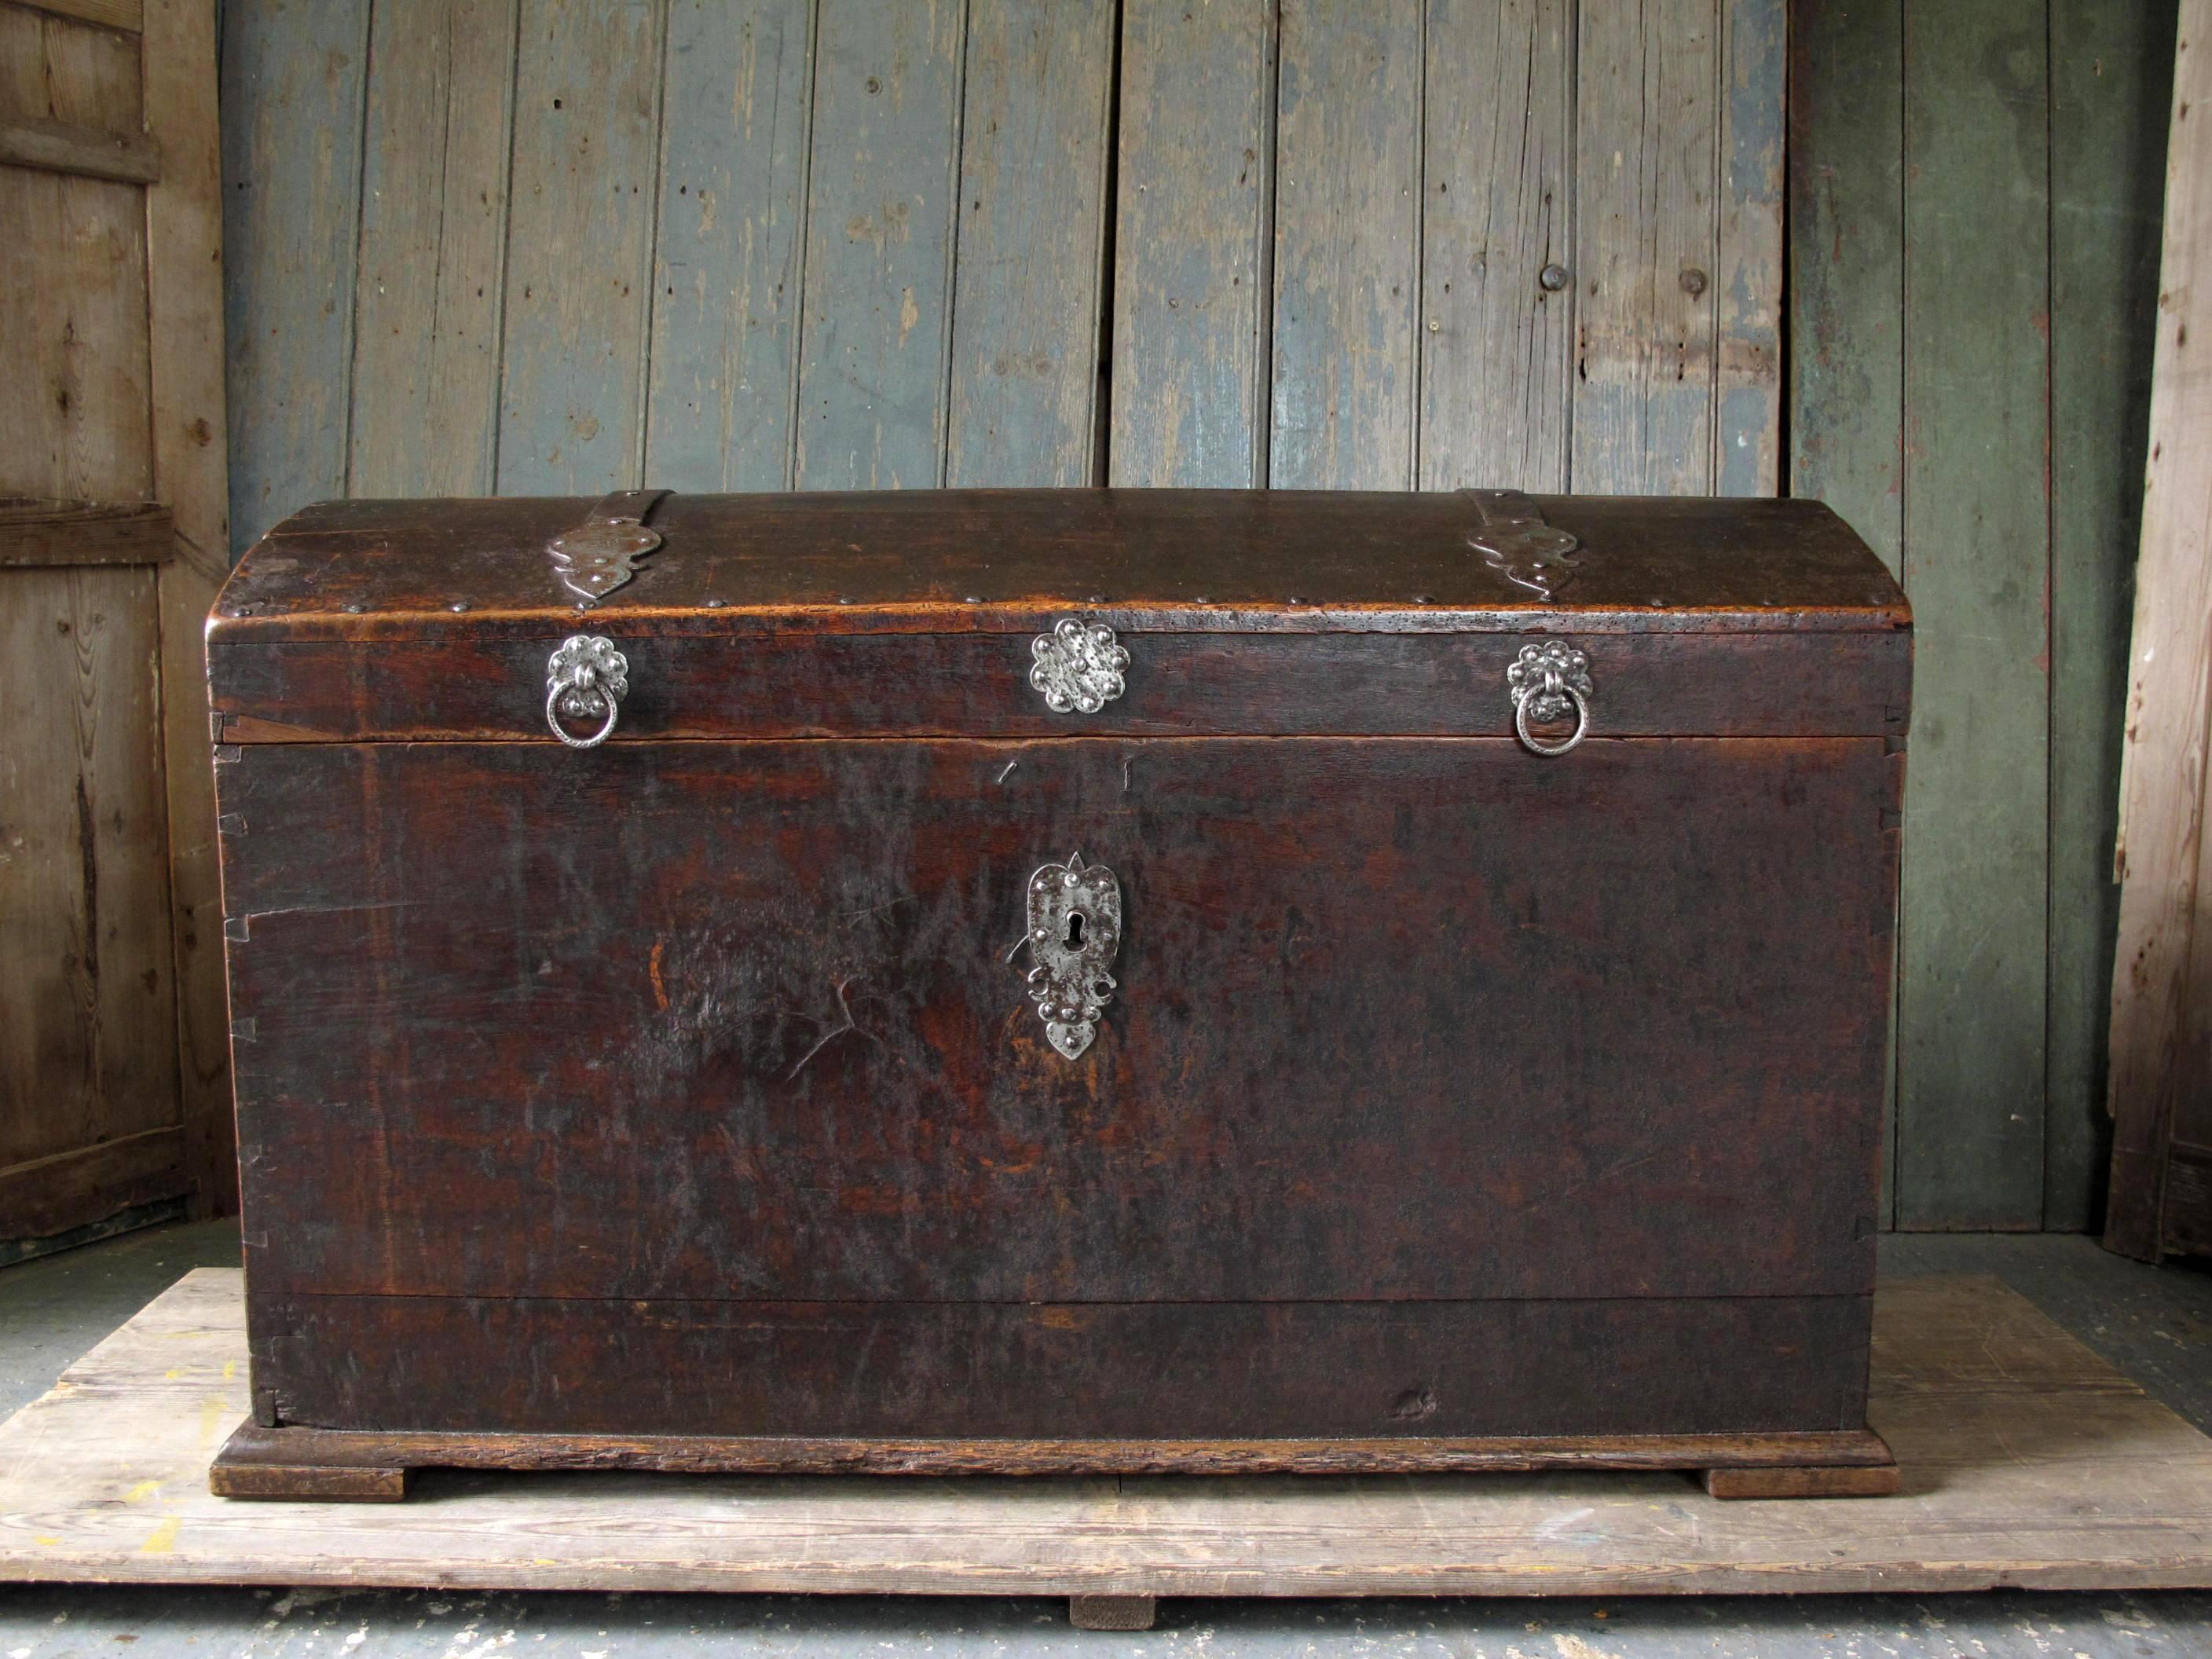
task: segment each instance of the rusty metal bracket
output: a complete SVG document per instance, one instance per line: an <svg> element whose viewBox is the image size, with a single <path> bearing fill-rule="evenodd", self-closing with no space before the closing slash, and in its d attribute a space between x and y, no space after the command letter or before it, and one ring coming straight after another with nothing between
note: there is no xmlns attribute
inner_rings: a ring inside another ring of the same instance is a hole
<svg viewBox="0 0 2212 1659"><path fill-rule="evenodd" d="M588 605L626 584L635 574L635 562L662 545L663 537L642 522L670 490L617 491L602 499L581 524L561 534L547 544L555 568L565 586Z"/></svg>
<svg viewBox="0 0 2212 1659"><path fill-rule="evenodd" d="M1468 544L1483 556L1486 563L1513 584L1547 599L1571 582L1580 568L1582 544L1573 533L1548 525L1532 497L1519 490L1466 489L1460 491L1474 506L1481 523L1468 537Z"/></svg>

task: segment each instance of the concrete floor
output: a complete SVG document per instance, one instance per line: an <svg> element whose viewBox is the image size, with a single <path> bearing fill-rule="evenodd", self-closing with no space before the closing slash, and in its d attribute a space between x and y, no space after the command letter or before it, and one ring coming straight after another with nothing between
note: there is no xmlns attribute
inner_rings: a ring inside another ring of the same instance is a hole
<svg viewBox="0 0 2212 1659"><path fill-rule="evenodd" d="M1793 1659L1814 1655L1867 1659L2094 1659L2212 1656L2212 1592L2069 1595L2009 1592L1942 1597L1640 1598L1608 1601L1164 1601L1153 1632L1132 1635L1073 1632L1054 1600L295 1591L43 1587L0 1588L0 1659L167 1659L183 1655L359 1659L387 1654L426 1659L650 1659L712 1650L736 1655L926 1653L956 1659L1066 1654L1264 1656L1376 1653L1454 1656L1455 1659ZM1993 1272L2176 1410L2212 1432L2212 1270L2180 1263L2154 1270L2112 1257L2080 1237L1919 1235L1884 1240L1885 1273ZM50 1387L59 1371L190 1267L236 1261L235 1229L220 1224L162 1228L0 1270L0 1413L10 1412Z"/></svg>

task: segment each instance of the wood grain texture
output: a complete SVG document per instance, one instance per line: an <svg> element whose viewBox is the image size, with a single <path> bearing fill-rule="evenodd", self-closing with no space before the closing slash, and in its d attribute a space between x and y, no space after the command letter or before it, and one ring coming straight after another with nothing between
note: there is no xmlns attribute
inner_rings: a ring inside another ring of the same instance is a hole
<svg viewBox="0 0 2212 1659"><path fill-rule="evenodd" d="M860 0L820 0L808 189L794 482L801 489L884 489L939 485L945 482L947 380L968 0L931 0L886 9Z"/></svg>
<svg viewBox="0 0 2212 1659"><path fill-rule="evenodd" d="M1574 490L1601 493L1703 493L1712 488L1717 313L1718 206L1720 10L1716 0L1637 0L1637 3L1581 7L1577 72L1576 277L1578 284L1571 481Z"/></svg>
<svg viewBox="0 0 2212 1659"><path fill-rule="evenodd" d="M1902 1489L1901 1472L1893 1464L1886 1466L1806 1466L1759 1469L1711 1468L1702 1472L1702 1483L1708 1496L1722 1499L1756 1499L1894 1496Z"/></svg>
<svg viewBox="0 0 2212 1659"><path fill-rule="evenodd" d="M209 722L203 621L225 567L229 544L226 449L222 185L216 102L218 49L213 0L156 0L145 15L144 106L147 128L164 147L164 176L146 192L153 490L174 515L177 556L159 572L162 743L176 1016L177 1077L197 1213L224 1214L234 1208L236 1176L228 1061L228 1005L219 944L220 903L212 773L205 759Z"/></svg>
<svg viewBox="0 0 2212 1659"><path fill-rule="evenodd" d="M1807 1459L1826 1458L1826 1470L1878 1469L1890 1464L1886 1444L1871 1431L1772 1431L1751 1433L1455 1437L1409 1436L1328 1440L985 1440L488 1433L428 1431L368 1431L246 1422L225 1443L209 1474L217 1495L246 1497L337 1496L324 1488L349 1475L402 1474L404 1466L706 1474L714 1474L963 1477L1017 1475L1027 1480L1098 1474L1192 1475L1528 1473L1553 1468L1613 1471L1694 1468L1706 1463L1779 1472ZM283 1479L294 1491L270 1490Z"/></svg>
<svg viewBox="0 0 2212 1659"><path fill-rule="evenodd" d="M139 40L106 27L86 27L50 9L33 10L11 2L0 7L0 115L12 121L49 123L118 135L143 132Z"/></svg>
<svg viewBox="0 0 2212 1659"><path fill-rule="evenodd" d="M959 485L1079 485L1097 483L1105 278L1106 194L1117 9L1112 0L1085 0L1045 9L1007 0L970 0L952 325L946 483Z"/></svg>
<svg viewBox="0 0 2212 1659"><path fill-rule="evenodd" d="M160 564L175 554L173 516L159 506L100 505L30 498L15 498L0 504L0 567Z"/></svg>
<svg viewBox="0 0 2212 1659"><path fill-rule="evenodd" d="M517 31L517 0L386 0L374 7L368 87L346 488L359 495L483 495L492 492L497 440L501 329Z"/></svg>
<svg viewBox="0 0 2212 1659"><path fill-rule="evenodd" d="M15 167L0 168L0 220L10 228L0 252L0 281L10 297L9 349L0 353L0 495L129 502L144 498L149 483L143 192L132 185ZM140 123L139 53L137 40L11 7L0 13L0 106L12 118L113 131L137 131Z"/></svg>
<svg viewBox="0 0 2212 1659"><path fill-rule="evenodd" d="M290 511L344 492L360 204L361 137L368 42L369 0L242 0L222 9L221 127L231 523L237 552Z"/></svg>
<svg viewBox="0 0 2212 1659"><path fill-rule="evenodd" d="M1575 767L1538 765L1509 740L1063 740L610 745L586 768L548 765L550 744L250 745L220 769L234 1017L253 1024L236 1057L257 1291L924 1300L1850 1295L1866 1289L1894 846L1895 764L1882 739L1586 744ZM1045 1047L1004 931L1040 860L1066 854L1067 826L1123 879L1133 908L1097 1061L1072 1069ZM1577 825L1572 856L1531 861L1500 825ZM559 893L586 894L605 927L579 927ZM374 838L325 833L332 817L378 823ZM1580 1010L1571 1042L1548 1016L1565 1001Z"/></svg>
<svg viewBox="0 0 2212 1659"><path fill-rule="evenodd" d="M50 13L135 33L141 28L143 0L24 0L24 3Z"/></svg>
<svg viewBox="0 0 2212 1659"><path fill-rule="evenodd" d="M1790 492L1827 503L1862 535L1893 577L1904 573L1904 168L1902 9L1871 0L1804 0L1796 8L1790 45ZM1895 1071L1893 1057L1885 1104L1882 1224L1894 1225L1896 1163Z"/></svg>
<svg viewBox="0 0 2212 1659"><path fill-rule="evenodd" d="M1906 1229L2038 1228L2042 1218L2048 875L2049 592L2048 263L2018 250L2048 246L2047 52L2043 20L2001 0L1972 3L1907 11L1905 41L1905 579L1920 623L1915 748L1905 815L1915 826L1902 894L1899 1049L1897 1224Z"/></svg>
<svg viewBox="0 0 2212 1659"><path fill-rule="evenodd" d="M1109 482L1117 485L1237 488L1267 481L1275 62L1274 8L1266 0L1126 0L1123 9L1112 340Z"/></svg>
<svg viewBox="0 0 2212 1659"><path fill-rule="evenodd" d="M1844 1462L1863 1443L1869 1297L1389 1303L927 1304L252 1295L247 1304L254 1385L271 1394L279 1427L246 1431L255 1457L321 1465L651 1468L757 1473L997 1474L1374 1473L1545 1467L1695 1467L1736 1461ZM1725 1370L1680 1364L1693 1352L1728 1352Z"/></svg>
<svg viewBox="0 0 2212 1659"><path fill-rule="evenodd" d="M791 488L798 366L800 265L812 112L815 0L675 0L670 15L643 476L655 486L682 489L779 489Z"/></svg>
<svg viewBox="0 0 2212 1659"><path fill-rule="evenodd" d="M2043 1225L2050 1230L2087 1231L2101 1218L2112 1127L2106 1102L2111 994L2119 899L2113 868L2123 732L2131 589L2141 525L2154 344L2158 336L2158 267L2166 131L2171 113L2177 4L2118 8L2087 0L2051 0L2051 267L2052 544L2049 1002Z"/></svg>
<svg viewBox="0 0 2212 1659"><path fill-rule="evenodd" d="M1781 476L1782 322L1786 40L1790 0L1726 0L1720 6L1719 178L1716 265L1711 274L1716 301L1712 490L1731 497L1776 494Z"/></svg>
<svg viewBox="0 0 2212 1659"><path fill-rule="evenodd" d="M516 69L496 482L500 492L600 494L639 484L643 449L643 411L665 16L665 0L631 0L613 8L583 0L527 0L521 9Z"/></svg>
<svg viewBox="0 0 2212 1659"><path fill-rule="evenodd" d="M132 183L149 183L159 176L161 159L158 146L143 133L122 133L50 120L0 123L0 164L32 167L65 174Z"/></svg>
<svg viewBox="0 0 2212 1659"><path fill-rule="evenodd" d="M1566 0L1431 0L1427 7L1421 210L1420 380L1418 489L1494 486L1553 493L1567 487L1569 384L1574 319L1571 200L1572 45ZM1567 280L1556 292L1543 286L1542 272L1557 264Z"/></svg>
<svg viewBox="0 0 2212 1659"><path fill-rule="evenodd" d="M2202 620L2212 609L2212 538L2205 508L2211 485L2201 436L2212 428L2212 374L2202 360L2212 291L2198 276L2212 216L2212 135L2204 100L2212 94L2212 5L2185 0L2181 10L2166 182L2162 259L2142 523L2128 685L2117 871L2123 882L2113 987L2110 1085L2114 1133L2106 1244L2122 1253L2154 1261L2160 1252L2166 1152L2178 1100L2204 1085L2191 1040L2203 1028L2191 1005L2211 980L2192 979L2212 937L2198 919L2209 889L2203 883L2208 718L2212 718L2212 647Z"/></svg>
<svg viewBox="0 0 2212 1659"><path fill-rule="evenodd" d="M140 1206L176 1198L191 1189L185 1133L180 1126L172 1124L132 1132L0 1169L0 1237L14 1243L70 1234Z"/></svg>
<svg viewBox="0 0 2212 1659"><path fill-rule="evenodd" d="M1280 9L1274 191L1274 240L1267 482L1275 487L1364 489L1409 489L1415 479L1418 360L1416 309L1420 289L1424 48L1421 0L1297 0Z"/></svg>
<svg viewBox="0 0 2212 1659"><path fill-rule="evenodd" d="M1139 665L1126 695L1096 716L1053 714L1026 680L1039 621L1014 633L768 634L744 640L716 634L622 635L634 687L612 741L922 736L1510 735L1514 718L1504 678L1526 636L1515 634L1121 634ZM228 744L461 739L551 743L541 707L544 664L571 624L561 622L482 641L388 637L373 647L337 641L220 643L215 651L214 698ZM1898 736L1909 701L1911 645L1903 633L1826 632L1739 635L1688 632L1613 637L1596 648L1605 672L1599 739L1644 737Z"/></svg>
<svg viewBox="0 0 2212 1659"><path fill-rule="evenodd" d="M1474 506L1457 493L1042 489L670 495L653 513L665 544L593 616L609 629L677 635L1035 633L1071 609L1099 615L1115 627L1170 633L1527 633L1560 626L1590 634L1893 632L1911 625L1901 592L1844 524L1818 502L1691 498L1532 497L1540 512L1583 544L1578 574L1554 599L1535 595L1471 553ZM210 625L217 641L354 640L428 634L447 643L574 626L568 592L554 579L544 544L594 506L592 497L522 500L330 502L298 514L240 564ZM458 592L471 608L459 621L448 606Z"/></svg>
<svg viewBox="0 0 2212 1659"><path fill-rule="evenodd" d="M235 1271L199 1270L70 1369L63 1385L0 1428L0 1577L46 1580L623 1589L1120 1595L1663 1594L2197 1585L2212 1579L2212 1442L2152 1401L1993 1279L1891 1280L1876 1296L1872 1414L1905 1472L1905 1492L1876 1504L1714 1504L1675 1474L1547 1474L1501 1480L1464 1478L931 1481L590 1474L422 1479L432 1504L300 1510L229 1503L206 1492L208 1461L248 1407L242 1298Z"/></svg>
<svg viewBox="0 0 2212 1659"><path fill-rule="evenodd" d="M178 1122L176 1065L161 765L155 574L149 568L21 568L1 573L0 658L9 668L0 690L0 717L11 734L0 769L7 802L7 882L0 897L9 946L0 979L0 1023L11 1035L0 1054L0 1166L15 1166ZM14 1213L0 1212L0 1237L23 1238L102 1218L88 1212L58 1221L52 1203L34 1202Z"/></svg>

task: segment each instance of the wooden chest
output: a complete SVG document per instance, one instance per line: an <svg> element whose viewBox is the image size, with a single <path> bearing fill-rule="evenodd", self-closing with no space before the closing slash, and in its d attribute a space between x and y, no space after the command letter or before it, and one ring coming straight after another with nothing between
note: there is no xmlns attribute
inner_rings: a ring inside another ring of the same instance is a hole
<svg viewBox="0 0 2212 1659"><path fill-rule="evenodd" d="M209 626L256 1409L214 1472L234 1496L397 1496L411 1465L884 1471L1395 1470L1583 1464L1756 1470L1729 1490L1879 1489L1893 1471L1863 1419L1910 650L1909 611L1875 556L1812 502L1203 492L1038 491L331 503L287 520L240 563Z"/></svg>

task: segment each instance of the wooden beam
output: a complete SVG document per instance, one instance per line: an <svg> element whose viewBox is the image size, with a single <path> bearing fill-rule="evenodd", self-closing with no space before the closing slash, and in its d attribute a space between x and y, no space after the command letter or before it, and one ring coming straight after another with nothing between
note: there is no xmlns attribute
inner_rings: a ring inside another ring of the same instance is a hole
<svg viewBox="0 0 2212 1659"><path fill-rule="evenodd" d="M100 1220L126 1209L178 1196L189 1189L184 1131L179 1127L165 1126L0 1170L0 1240L32 1240Z"/></svg>
<svg viewBox="0 0 2212 1659"><path fill-rule="evenodd" d="M160 177L160 147L150 135L118 133L92 127L48 120L28 120L0 124L0 163L126 183L151 183Z"/></svg>
<svg viewBox="0 0 2212 1659"><path fill-rule="evenodd" d="M2205 619L2212 614L2212 368L2204 353L2212 338L2212 0L2185 0L2181 13L2167 167L2162 265L2130 678L2125 708L2120 823L2114 868L2123 882L2113 991L2109 1097L2115 1121L2106 1245L2119 1253L2154 1261L2159 1253L2167 1134L2177 1092L2191 1084L2184 1042L2191 996L2190 961L2198 912L2212 645Z"/></svg>
<svg viewBox="0 0 2212 1659"><path fill-rule="evenodd" d="M141 32L143 0L21 0L22 3L49 13L131 33Z"/></svg>
<svg viewBox="0 0 2212 1659"><path fill-rule="evenodd" d="M157 504L107 504L21 499L0 501L0 567L163 564L174 556L173 522L168 509Z"/></svg>
<svg viewBox="0 0 2212 1659"><path fill-rule="evenodd" d="M145 192L154 490L174 516L176 557L160 569L160 643L179 1079L187 1163L198 1215L227 1213L236 1207L227 999L221 948L220 902L203 628L212 598L228 569L221 182L214 0L152 0L145 21L143 83L146 124L168 159L162 178Z"/></svg>

